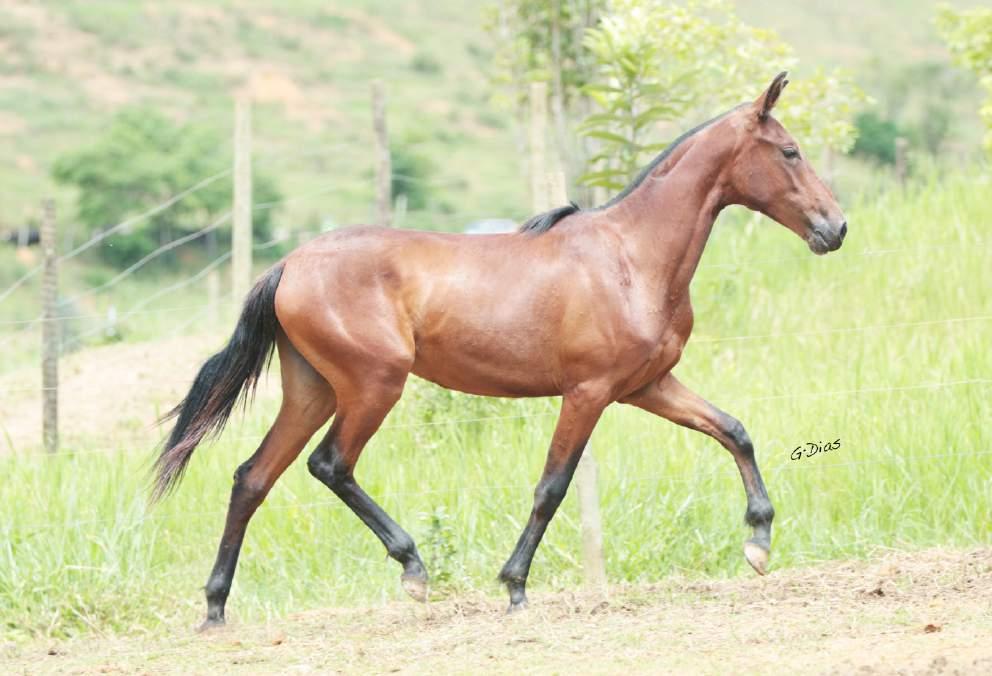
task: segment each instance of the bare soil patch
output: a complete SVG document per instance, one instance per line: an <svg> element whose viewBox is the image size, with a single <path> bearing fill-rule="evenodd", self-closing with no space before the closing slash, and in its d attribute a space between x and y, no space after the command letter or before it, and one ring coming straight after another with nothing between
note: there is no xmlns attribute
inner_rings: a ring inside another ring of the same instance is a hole
<svg viewBox="0 0 992 676"><path fill-rule="evenodd" d="M106 450L115 450L122 442L149 448L164 432L155 425L159 417L179 402L189 389L197 370L207 357L222 346L223 341L209 334L196 334L140 343L117 344L85 349L60 360L60 439L64 448L87 447L106 445ZM27 364L22 368L0 376L0 453L35 451L41 447L41 394L40 369L37 364ZM278 375L264 378L258 393L260 397L279 396Z"/></svg>
<svg viewBox="0 0 992 676"><path fill-rule="evenodd" d="M423 606L410 602L360 609L329 609L297 615L263 625L233 625L201 636L184 629L156 636L38 643L6 647L7 673L461 673L550 673L967 674L992 673L992 548L963 551L886 552L869 561L833 562L810 568L777 571L766 577L701 582L673 579L657 585L612 587L606 596L590 592L533 594L528 612L505 616L503 598L463 597Z"/></svg>

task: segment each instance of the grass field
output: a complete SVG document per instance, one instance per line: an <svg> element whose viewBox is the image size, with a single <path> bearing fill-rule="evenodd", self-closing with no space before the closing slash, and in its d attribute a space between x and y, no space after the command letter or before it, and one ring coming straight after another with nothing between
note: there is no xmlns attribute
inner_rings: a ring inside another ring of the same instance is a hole
<svg viewBox="0 0 992 676"><path fill-rule="evenodd" d="M990 429L992 371L987 228L992 195L987 167L922 178L847 206L850 234L839 253L815 258L797 238L771 222L738 213L718 223L693 285L697 329L676 372L688 385L742 420L751 432L776 511L772 566L785 567L868 554L878 547L915 548L987 544L992 536L992 433ZM275 401L264 399L242 420L235 420L219 442L199 449L178 495L150 511L145 502L151 443L109 433L74 442L58 457L19 454L0 457L4 484L0 496L0 631L12 639L137 631L194 624L202 612L201 590L220 534L232 471L254 448L274 414ZM495 578L525 519L555 417L557 401L499 401L452 394L415 381L369 446L357 472L360 482L416 539L434 577L436 597L473 592L499 594ZM750 574L742 557L744 496L731 459L714 441L617 405L608 410L591 441L599 466L608 573L613 582L651 582L673 574L719 577ZM262 621L309 608L399 599L398 566L386 559L378 541L297 462L277 485L250 527L228 612L233 621ZM570 495L536 556L530 585L539 592L571 588L580 578L578 508ZM839 439L840 448L797 461L789 458L795 446ZM186 364L200 355L162 353L167 363Z"/></svg>

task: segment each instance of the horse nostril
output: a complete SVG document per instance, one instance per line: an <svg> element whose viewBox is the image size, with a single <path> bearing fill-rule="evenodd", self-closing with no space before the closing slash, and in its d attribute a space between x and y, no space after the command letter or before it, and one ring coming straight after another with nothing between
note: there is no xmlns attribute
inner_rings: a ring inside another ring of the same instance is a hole
<svg viewBox="0 0 992 676"><path fill-rule="evenodd" d="M839 232L839 236L842 241L845 237L847 232L847 225L846 220L841 226Z"/></svg>

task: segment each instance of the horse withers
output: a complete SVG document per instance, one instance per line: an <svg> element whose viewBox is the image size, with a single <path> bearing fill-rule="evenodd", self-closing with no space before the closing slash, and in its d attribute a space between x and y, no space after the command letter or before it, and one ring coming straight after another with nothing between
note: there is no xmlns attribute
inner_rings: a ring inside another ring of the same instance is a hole
<svg viewBox="0 0 992 676"><path fill-rule="evenodd" d="M297 249L263 275L249 295L229 345L205 362L185 399L172 412L178 418L157 462L156 498L176 486L195 447L208 433L220 431L239 399L248 397L275 349L280 354L283 401L276 420L255 453L237 469L218 557L206 586L207 626L223 623L225 606L248 521L278 478L296 458L312 435L334 416L329 429L308 460L309 471L339 497L380 538L389 555L403 566L402 585L417 600L426 599L428 575L412 538L365 493L353 473L363 448L399 399L410 372L447 388L479 395L506 397L561 396L561 409L529 519L499 577L508 587L511 611L526 605L525 587L534 553L566 492L582 451L604 409L613 402L630 404L713 437L731 453L739 468L747 500L746 520L753 530L743 549L747 561L760 574L766 573L774 512L757 465L753 446L742 424L682 385L672 373L694 326L689 286L718 213L734 203L763 213L803 238L815 254L839 249L848 229L842 211L793 138L770 114L788 80L782 72L754 102L741 105L683 135L646 167L626 189L602 207L583 211L572 204L535 216L514 233L475 236L357 226L329 233Z"/></svg>

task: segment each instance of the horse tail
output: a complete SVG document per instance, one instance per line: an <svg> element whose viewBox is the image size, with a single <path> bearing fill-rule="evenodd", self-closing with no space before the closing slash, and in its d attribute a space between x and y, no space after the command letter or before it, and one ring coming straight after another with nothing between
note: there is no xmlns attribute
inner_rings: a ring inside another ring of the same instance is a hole
<svg viewBox="0 0 992 676"><path fill-rule="evenodd" d="M271 360L279 325L275 310L275 295L283 273L284 263L279 263L264 274L247 296L238 323L226 347L206 361L199 371L188 394L179 404L161 419L160 423L176 417L176 423L153 467L156 475L152 492L153 502L170 493L179 483L194 450L205 437L219 434L238 402L245 406L253 395L259 379Z"/></svg>

